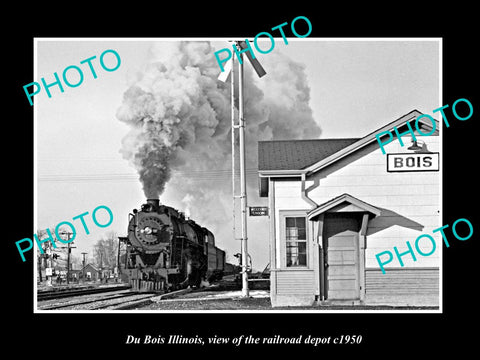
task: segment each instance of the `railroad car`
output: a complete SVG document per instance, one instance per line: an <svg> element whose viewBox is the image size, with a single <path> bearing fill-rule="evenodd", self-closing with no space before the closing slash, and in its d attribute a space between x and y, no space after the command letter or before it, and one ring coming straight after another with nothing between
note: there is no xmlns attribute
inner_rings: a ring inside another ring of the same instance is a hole
<svg viewBox="0 0 480 360"><path fill-rule="evenodd" d="M185 218L184 214L171 207L160 204L159 199L147 199L146 203L142 205L140 210L135 209L129 214L128 237L119 237L120 242L127 244L120 270L122 277L127 278L135 291L168 291L183 288L188 286L199 287L203 279L210 282L222 279L225 268L225 252L215 246L215 238L211 231L199 225L195 221Z"/></svg>

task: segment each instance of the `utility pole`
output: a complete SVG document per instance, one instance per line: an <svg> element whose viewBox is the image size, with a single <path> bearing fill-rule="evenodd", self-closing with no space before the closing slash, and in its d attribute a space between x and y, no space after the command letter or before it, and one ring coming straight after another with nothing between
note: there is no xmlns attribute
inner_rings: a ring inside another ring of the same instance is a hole
<svg viewBox="0 0 480 360"><path fill-rule="evenodd" d="M121 241L119 237L117 253L117 258L116 271L115 282L119 282L118 281L120 277L120 259Z"/></svg>
<svg viewBox="0 0 480 360"><path fill-rule="evenodd" d="M52 251L51 249L52 247L50 242L49 242L45 244L44 252L45 251L46 253L44 259L45 259L45 263L46 269L49 268L50 274L51 275L46 275L47 279L47 286L52 286L53 270L53 262Z"/></svg>
<svg viewBox="0 0 480 360"><path fill-rule="evenodd" d="M228 70L219 75L219 80L225 82L230 74L231 78L231 96L232 118L232 179L233 201L233 230L234 236L236 239L235 228L235 199L240 197L241 215L241 257L242 279L242 297L249 297L248 280L248 255L247 242L248 238L247 233L247 209L246 168L245 129L244 106L244 88L243 79L244 75L243 58L243 52L245 52L248 59L259 77L265 76L266 72L255 57L253 57L249 50L249 45L244 41L235 41L234 48L236 54L239 60L238 102L239 115L239 121L238 125L235 124L234 115L234 88L234 56L232 56L227 66ZM235 129L239 130L240 194L241 195L235 195Z"/></svg>
<svg viewBox="0 0 480 360"><path fill-rule="evenodd" d="M37 257L37 270L38 278L41 284L42 280L42 271L41 273L42 266L43 254L39 254Z"/></svg>
<svg viewBox="0 0 480 360"><path fill-rule="evenodd" d="M61 235L67 235L67 271L66 280L67 284L69 284L70 270L70 257L71 249L76 247L71 247L70 239L73 234L72 232L68 232L64 231L58 234Z"/></svg>
<svg viewBox="0 0 480 360"><path fill-rule="evenodd" d="M240 53L239 62L239 141L240 163L240 190L241 212L241 236L242 270L242 294L245 298L249 296L248 279L248 264L247 257L248 259L247 242L248 239L247 234L247 212L246 207L247 202L246 185L245 162L245 126L243 92L244 89L243 82L244 71L243 66L243 54Z"/></svg>
<svg viewBox="0 0 480 360"><path fill-rule="evenodd" d="M235 154L236 134L235 129L239 128L235 123L235 78L235 73L234 69L235 63L233 55L231 61L231 69L230 73L231 91L231 143L232 165L232 191L233 197L232 210L232 226L233 238L236 239L236 201L235 170Z"/></svg>
<svg viewBox="0 0 480 360"><path fill-rule="evenodd" d="M67 246L67 278L66 276L67 285L69 284L70 266L70 254L71 250L70 247L70 243L68 243ZM68 237L68 241L70 239L69 235Z"/></svg>
<svg viewBox="0 0 480 360"><path fill-rule="evenodd" d="M87 253L85 252L80 253L83 255L82 266L82 281L85 282L85 256Z"/></svg>

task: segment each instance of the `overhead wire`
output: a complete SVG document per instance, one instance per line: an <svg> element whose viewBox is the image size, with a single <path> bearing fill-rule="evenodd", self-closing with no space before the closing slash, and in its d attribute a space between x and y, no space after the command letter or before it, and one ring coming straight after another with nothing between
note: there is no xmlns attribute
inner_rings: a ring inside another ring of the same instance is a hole
<svg viewBox="0 0 480 360"><path fill-rule="evenodd" d="M106 173L98 174L89 173L85 174L49 174L39 175L37 179L40 182L74 182L97 181L138 181L138 175L129 173ZM172 171L172 176L180 176L194 181L215 180L227 180L231 178L231 169L225 170L202 170L180 171ZM258 176L258 169L246 169L246 175L252 177ZM236 176L240 175L236 170L235 175Z"/></svg>

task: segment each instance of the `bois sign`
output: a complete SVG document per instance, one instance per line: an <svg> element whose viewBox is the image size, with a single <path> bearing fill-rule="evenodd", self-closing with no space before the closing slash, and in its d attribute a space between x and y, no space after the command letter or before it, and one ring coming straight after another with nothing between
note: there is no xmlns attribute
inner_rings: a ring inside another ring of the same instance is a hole
<svg viewBox="0 0 480 360"><path fill-rule="evenodd" d="M387 172L402 172L425 171L439 171L439 153L400 153L396 154L387 154Z"/></svg>

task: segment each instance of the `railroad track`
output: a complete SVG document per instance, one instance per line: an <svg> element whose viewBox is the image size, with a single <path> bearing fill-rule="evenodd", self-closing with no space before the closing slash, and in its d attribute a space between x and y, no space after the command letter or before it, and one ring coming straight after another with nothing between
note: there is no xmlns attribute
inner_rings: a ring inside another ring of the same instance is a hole
<svg viewBox="0 0 480 360"><path fill-rule="evenodd" d="M134 293L130 291L123 291L121 292L99 295L91 297L87 295L76 297L63 302L57 302L38 305L38 310L95 310L108 309L112 310L124 308L128 305L135 306L138 301L144 301L152 297L158 296L158 294Z"/></svg>
<svg viewBox="0 0 480 360"><path fill-rule="evenodd" d="M42 293L37 293L37 301L44 301L54 299L59 299L69 297L81 296L86 295L103 293L107 292L111 292L130 289L130 286L126 285L125 286L105 287L90 288L84 289L80 289L57 291L50 291Z"/></svg>
<svg viewBox="0 0 480 360"><path fill-rule="evenodd" d="M154 293L145 293L133 292L129 290L125 290L101 294L83 294L65 299L52 299L43 301L37 305L38 310L123 310L137 308L150 304L153 298L161 299L174 297L192 291L191 289L184 289L176 291L162 294Z"/></svg>
<svg viewBox="0 0 480 360"><path fill-rule="evenodd" d="M50 294L38 294L37 302L37 310L124 310L138 308L148 305L155 301L170 299L181 298L188 293L193 293L208 291L215 291L235 288L239 286L226 286L224 284L210 288L192 289L188 288L162 294L156 293L132 292L128 286L120 287L84 289L49 293ZM187 299L192 301L195 299Z"/></svg>

